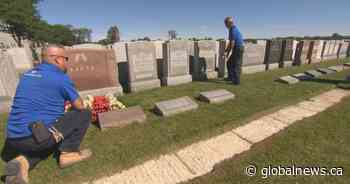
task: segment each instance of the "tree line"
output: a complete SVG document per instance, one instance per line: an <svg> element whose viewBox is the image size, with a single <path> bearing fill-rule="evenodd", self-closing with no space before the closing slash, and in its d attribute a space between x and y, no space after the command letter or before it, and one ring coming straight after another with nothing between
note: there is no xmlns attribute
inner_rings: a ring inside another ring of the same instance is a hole
<svg viewBox="0 0 350 184"><path fill-rule="evenodd" d="M71 25L54 24L50 24L46 21L41 18L38 8L38 4L44 0L1 0L0 5L0 21L1 31L10 33L19 46L22 46L22 40L27 39L34 41L36 43L55 43L65 45L70 45L91 42L91 36L92 30L87 28L78 28Z"/></svg>

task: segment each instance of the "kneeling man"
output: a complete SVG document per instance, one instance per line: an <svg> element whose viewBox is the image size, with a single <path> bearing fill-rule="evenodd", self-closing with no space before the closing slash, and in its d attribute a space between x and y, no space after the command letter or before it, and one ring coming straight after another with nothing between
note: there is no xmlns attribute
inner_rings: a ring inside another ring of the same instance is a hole
<svg viewBox="0 0 350 184"><path fill-rule="evenodd" d="M80 151L80 145L88 128L91 121L91 112L85 109L82 101L73 83L66 73L68 58L63 47L55 45L49 45L43 49L43 63L23 74L18 85L9 117L7 127L7 136L5 148L17 153L12 160L8 161L5 170L6 184L28 184L28 172L35 167L37 163L46 158L52 153L59 152L59 166L63 168L84 160L91 156L91 152L87 150ZM70 101L74 109L73 111L64 114L64 102Z"/></svg>

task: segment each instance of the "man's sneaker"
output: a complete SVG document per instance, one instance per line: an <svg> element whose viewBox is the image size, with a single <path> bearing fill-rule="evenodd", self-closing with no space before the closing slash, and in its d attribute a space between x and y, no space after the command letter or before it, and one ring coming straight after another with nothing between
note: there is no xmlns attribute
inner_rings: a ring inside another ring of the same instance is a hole
<svg viewBox="0 0 350 184"><path fill-rule="evenodd" d="M28 176L29 168L29 163L27 159L23 156L20 156L10 161L6 164L5 173L6 178L5 179L5 184L28 184L29 180Z"/></svg>
<svg viewBox="0 0 350 184"><path fill-rule="evenodd" d="M64 168L68 167L74 164L78 163L87 159L92 156L92 152L88 149L78 152L63 152L60 154L59 163L59 167L63 169Z"/></svg>

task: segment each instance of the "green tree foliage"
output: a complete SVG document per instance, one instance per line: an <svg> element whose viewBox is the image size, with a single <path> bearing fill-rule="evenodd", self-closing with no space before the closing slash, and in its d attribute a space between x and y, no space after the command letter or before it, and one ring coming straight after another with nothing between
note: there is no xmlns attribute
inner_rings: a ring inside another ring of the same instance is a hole
<svg viewBox="0 0 350 184"><path fill-rule="evenodd" d="M33 37L35 30L35 25L40 19L39 13L37 7L38 3L42 0L1 0L0 5L0 20L5 24L9 25L8 29L9 33L11 33L13 37L20 46L22 45L21 43L22 39L27 38L29 39Z"/></svg>
<svg viewBox="0 0 350 184"><path fill-rule="evenodd" d="M98 44L105 45L111 44L110 43L108 39L102 39L98 41Z"/></svg>
<svg viewBox="0 0 350 184"><path fill-rule="evenodd" d="M85 28L72 28L71 30L74 36L74 44L80 44L90 42L92 41L91 37L92 31L91 29Z"/></svg>

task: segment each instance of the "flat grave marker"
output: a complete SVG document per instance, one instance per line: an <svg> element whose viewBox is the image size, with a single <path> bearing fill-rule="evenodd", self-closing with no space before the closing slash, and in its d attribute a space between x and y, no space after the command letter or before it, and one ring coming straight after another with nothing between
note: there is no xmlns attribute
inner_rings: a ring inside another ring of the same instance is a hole
<svg viewBox="0 0 350 184"><path fill-rule="evenodd" d="M328 69L338 72L340 72L344 70L344 67L341 65L336 65L338 66L334 66L328 67Z"/></svg>
<svg viewBox="0 0 350 184"><path fill-rule="evenodd" d="M299 79L296 78L291 76L282 76L284 77L280 77L279 80L281 82L288 84L295 84L299 82Z"/></svg>
<svg viewBox="0 0 350 184"><path fill-rule="evenodd" d="M176 98L176 99L159 102L155 104L155 112L160 115L163 116L169 116L180 113L196 109L198 108L198 104L195 103L190 97L186 96L184 97Z"/></svg>
<svg viewBox="0 0 350 184"><path fill-rule="evenodd" d="M336 71L328 69L329 68L319 68L316 70L324 74L331 74L336 73Z"/></svg>
<svg viewBox="0 0 350 184"><path fill-rule="evenodd" d="M305 72L307 74L313 77L317 77L315 78L320 77L324 75L320 72L316 70L309 70Z"/></svg>
<svg viewBox="0 0 350 184"><path fill-rule="evenodd" d="M234 99L235 97L236 96L232 93L224 89L221 89L217 90L209 91L205 92L201 92L199 96L199 99L202 101L210 103L219 103L224 102L228 100Z"/></svg>
<svg viewBox="0 0 350 184"><path fill-rule="evenodd" d="M122 110L112 111L99 114L99 125L102 130L106 129L107 128L119 127L120 128L128 125L135 122L140 123L142 123L146 121L146 116L143 110L140 106L135 106Z"/></svg>
<svg viewBox="0 0 350 184"><path fill-rule="evenodd" d="M298 74L293 74L292 76L300 80L301 81L305 80L309 80L313 78L313 77L304 73L296 73Z"/></svg>

